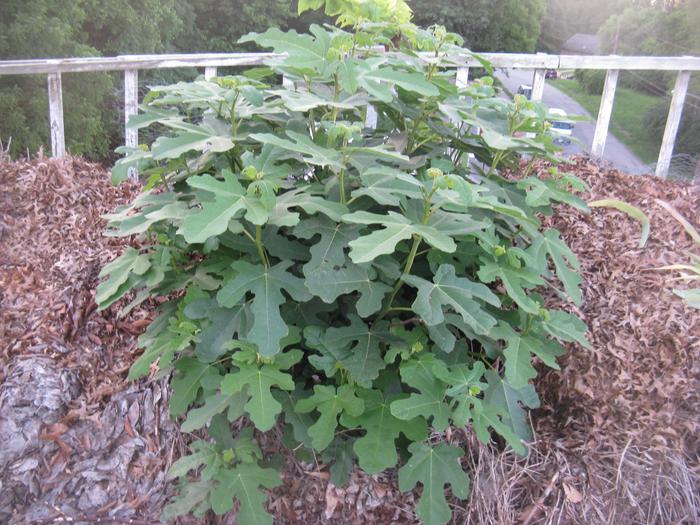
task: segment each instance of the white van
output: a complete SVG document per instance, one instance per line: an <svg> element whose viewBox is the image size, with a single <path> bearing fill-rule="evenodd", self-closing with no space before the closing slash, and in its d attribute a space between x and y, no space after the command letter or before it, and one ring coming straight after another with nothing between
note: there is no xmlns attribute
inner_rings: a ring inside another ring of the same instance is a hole
<svg viewBox="0 0 700 525"><path fill-rule="evenodd" d="M516 93L525 96L529 101L531 98L533 89L531 85L521 84Z"/></svg>
<svg viewBox="0 0 700 525"><path fill-rule="evenodd" d="M574 127L574 123L563 120L558 120L548 119L548 121L551 125L549 131L552 135L555 143L556 142L567 144L571 143L571 138ZM557 108L553 108L549 109L549 116L567 117L567 113L563 109Z"/></svg>

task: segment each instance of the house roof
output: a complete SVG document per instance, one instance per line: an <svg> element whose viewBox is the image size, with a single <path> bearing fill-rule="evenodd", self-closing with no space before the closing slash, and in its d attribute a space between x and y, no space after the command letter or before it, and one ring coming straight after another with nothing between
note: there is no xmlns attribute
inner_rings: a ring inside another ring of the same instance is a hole
<svg viewBox="0 0 700 525"><path fill-rule="evenodd" d="M597 35L591 34L579 33L575 34L563 43L561 48L562 54L580 54L591 55L600 53L600 43Z"/></svg>

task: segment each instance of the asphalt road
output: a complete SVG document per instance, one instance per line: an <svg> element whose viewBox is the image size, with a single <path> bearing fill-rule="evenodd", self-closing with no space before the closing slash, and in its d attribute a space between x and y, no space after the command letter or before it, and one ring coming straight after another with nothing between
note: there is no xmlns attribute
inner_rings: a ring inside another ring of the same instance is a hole
<svg viewBox="0 0 700 525"><path fill-rule="evenodd" d="M574 138L579 139L580 145L574 141L568 145L564 146L563 154L568 155L590 151L595 129L595 119L577 102L553 86L549 81L545 81L543 101L548 107L563 109L569 115L576 115L588 117L586 121L576 122L573 134ZM622 171L638 174L652 172L651 167L645 164L628 148L611 133L608 133L603 158ZM509 70L497 70L497 77L514 95L521 84L532 85L533 70L511 69Z"/></svg>

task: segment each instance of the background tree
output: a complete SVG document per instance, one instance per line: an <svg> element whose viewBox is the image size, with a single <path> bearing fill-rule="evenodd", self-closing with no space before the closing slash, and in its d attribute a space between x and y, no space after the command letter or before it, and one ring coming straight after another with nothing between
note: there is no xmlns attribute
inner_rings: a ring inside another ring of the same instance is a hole
<svg viewBox="0 0 700 525"><path fill-rule="evenodd" d="M450 31L460 34L465 40L465 45L476 51L503 52L531 52L535 50L540 33L540 25L544 12L546 0L415 0L409 3L414 11L414 20L417 24L426 26L437 23L443 25Z"/></svg>
<svg viewBox="0 0 700 525"><path fill-rule="evenodd" d="M300 17L295 16L296 4L283 0L235 0L224 2L212 0L76 0L58 3L51 0L4 0L0 20L0 59L103 56L176 52L230 52L244 49L237 41L243 34L272 26L289 27L305 30L311 22L322 22L328 19L315 11ZM122 82L120 74L64 74L63 83L67 148L72 153L98 159L108 156L123 141L121 92ZM12 137L11 155L32 154L49 141L46 83L45 75L0 77L0 140L6 142ZM196 74L196 70L160 70L140 72L141 86L170 82L179 79L192 79Z"/></svg>
<svg viewBox="0 0 700 525"><path fill-rule="evenodd" d="M249 31L261 31L270 26L286 27L294 14L294 7L291 2L284 0L235 0L223 2L216 0L200 0L191 2L178 2L189 10L191 16L180 46L182 51L193 52L230 52L241 47L236 42L241 36Z"/></svg>
<svg viewBox="0 0 700 525"><path fill-rule="evenodd" d="M563 43L573 35L579 33L597 33L602 24L611 16L622 11L633 4L635 0L591 0L584 2L577 0L547 0L539 41L540 49L557 54Z"/></svg>
<svg viewBox="0 0 700 525"><path fill-rule="evenodd" d="M43 58L74 56L95 56L134 52L147 53L173 50L175 38L183 31L183 24L178 13L182 6L175 0L116 0L107 3L94 0L78 0L61 4L49 0L10 0L3 3L3 15L0 19L0 59ZM73 153L98 158L107 156L121 137L120 114L121 87L118 75L91 73L63 75L63 83L67 147ZM33 153L48 142L46 76L42 75L0 77L0 139L6 141L12 137L12 154Z"/></svg>
<svg viewBox="0 0 700 525"><path fill-rule="evenodd" d="M673 2L657 2L650 6L629 8L620 14L609 18L600 30L602 51L606 53L614 49L617 37L617 53L625 55L649 55L653 56L700 55L700 0L685 0ZM619 79L622 85L662 97L656 107L648 111L644 118L647 134L660 144L666 121L671 95L677 72L627 72ZM695 156L700 152L700 78L696 75L691 81L674 150L677 155L683 153Z"/></svg>

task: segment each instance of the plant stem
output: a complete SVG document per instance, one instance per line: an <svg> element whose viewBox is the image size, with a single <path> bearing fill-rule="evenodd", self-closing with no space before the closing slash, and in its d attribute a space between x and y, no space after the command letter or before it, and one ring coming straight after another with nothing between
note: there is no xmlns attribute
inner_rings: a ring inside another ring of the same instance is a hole
<svg viewBox="0 0 700 525"><path fill-rule="evenodd" d="M232 137L233 135L234 137L237 132L237 125L235 121L235 111L236 105L240 92L237 92L232 102L231 108L230 111L230 123L232 130Z"/></svg>
<svg viewBox="0 0 700 525"><path fill-rule="evenodd" d="M409 274L413 264L419 247L422 240L422 237L418 235L414 235L413 239L413 243L403 271L403 275Z"/></svg>
<svg viewBox="0 0 700 525"><path fill-rule="evenodd" d="M340 87L338 74L336 72L334 75L334 90L333 101L335 104L338 100L338 98L340 91ZM338 106L334 105L331 118L333 123L335 123L337 119L338 113Z"/></svg>
<svg viewBox="0 0 700 525"><path fill-rule="evenodd" d="M528 178L534 166L535 158L531 158L527 165L523 176Z"/></svg>
<svg viewBox="0 0 700 525"><path fill-rule="evenodd" d="M402 274L395 284L390 297L385 308L380 312L375 322L381 320L392 308L393 300L403 284L402 276L409 274L411 270L418 252L418 249L422 241L422 236L415 234L413 236L413 243L405 264ZM422 220L422 224L425 225L430 217L431 213L431 200L437 189L437 185L435 183L431 191L428 195L424 195L424 214Z"/></svg>
<svg viewBox="0 0 700 525"><path fill-rule="evenodd" d="M244 227L243 229L243 233L255 244L255 239Z"/></svg>
<svg viewBox="0 0 700 525"><path fill-rule="evenodd" d="M406 151L409 154L413 152L418 146L414 147L415 135L421 122L422 122L425 116L426 102L424 99L421 103L420 110L418 117L413 121L412 129L409 133L407 142ZM427 76L427 81L430 82L436 68L436 64L431 64Z"/></svg>
<svg viewBox="0 0 700 525"><path fill-rule="evenodd" d="M390 324L393 326L404 326L408 324L423 324L423 320L419 317L412 317L412 318L405 320L401 320L395 321Z"/></svg>
<svg viewBox="0 0 700 525"><path fill-rule="evenodd" d="M346 204L346 198L344 184L344 176L345 170L346 169L342 168L339 173L338 178L339 178L339 182L340 200L341 204Z"/></svg>
<svg viewBox="0 0 700 525"><path fill-rule="evenodd" d="M309 112L309 126L311 138L313 141L315 138L316 133L315 130L315 119L314 110L312 107Z"/></svg>
<svg viewBox="0 0 700 525"><path fill-rule="evenodd" d="M502 151L498 151L494 157L494 160L491 166L487 175L487 177L491 177L490 176L495 173L496 167L498 165L505 154L505 151L501 150Z"/></svg>
<svg viewBox="0 0 700 525"><path fill-rule="evenodd" d="M346 196L344 183L345 167L344 168L347 158L346 152L347 148L348 140L347 136L343 139L342 150L342 162L343 166L340 171L338 175L339 182L340 200L341 204L346 204Z"/></svg>
<svg viewBox="0 0 700 525"><path fill-rule="evenodd" d="M259 224L256 227L256 235L254 240L261 260L265 267L269 269L269 261L265 252L262 242L262 228Z"/></svg>
<svg viewBox="0 0 700 525"><path fill-rule="evenodd" d="M418 235L413 235L413 243L407 259L401 276L395 284L386 306L379 314L375 322L377 322L383 318L390 310L395 309L392 305L394 299L403 284L402 276L409 274L415 259L417 252L422 240L422 237Z"/></svg>
<svg viewBox="0 0 700 525"><path fill-rule="evenodd" d="M166 190L166 191L170 192L171 190L164 173L162 172L161 171L160 176L161 180Z"/></svg>

